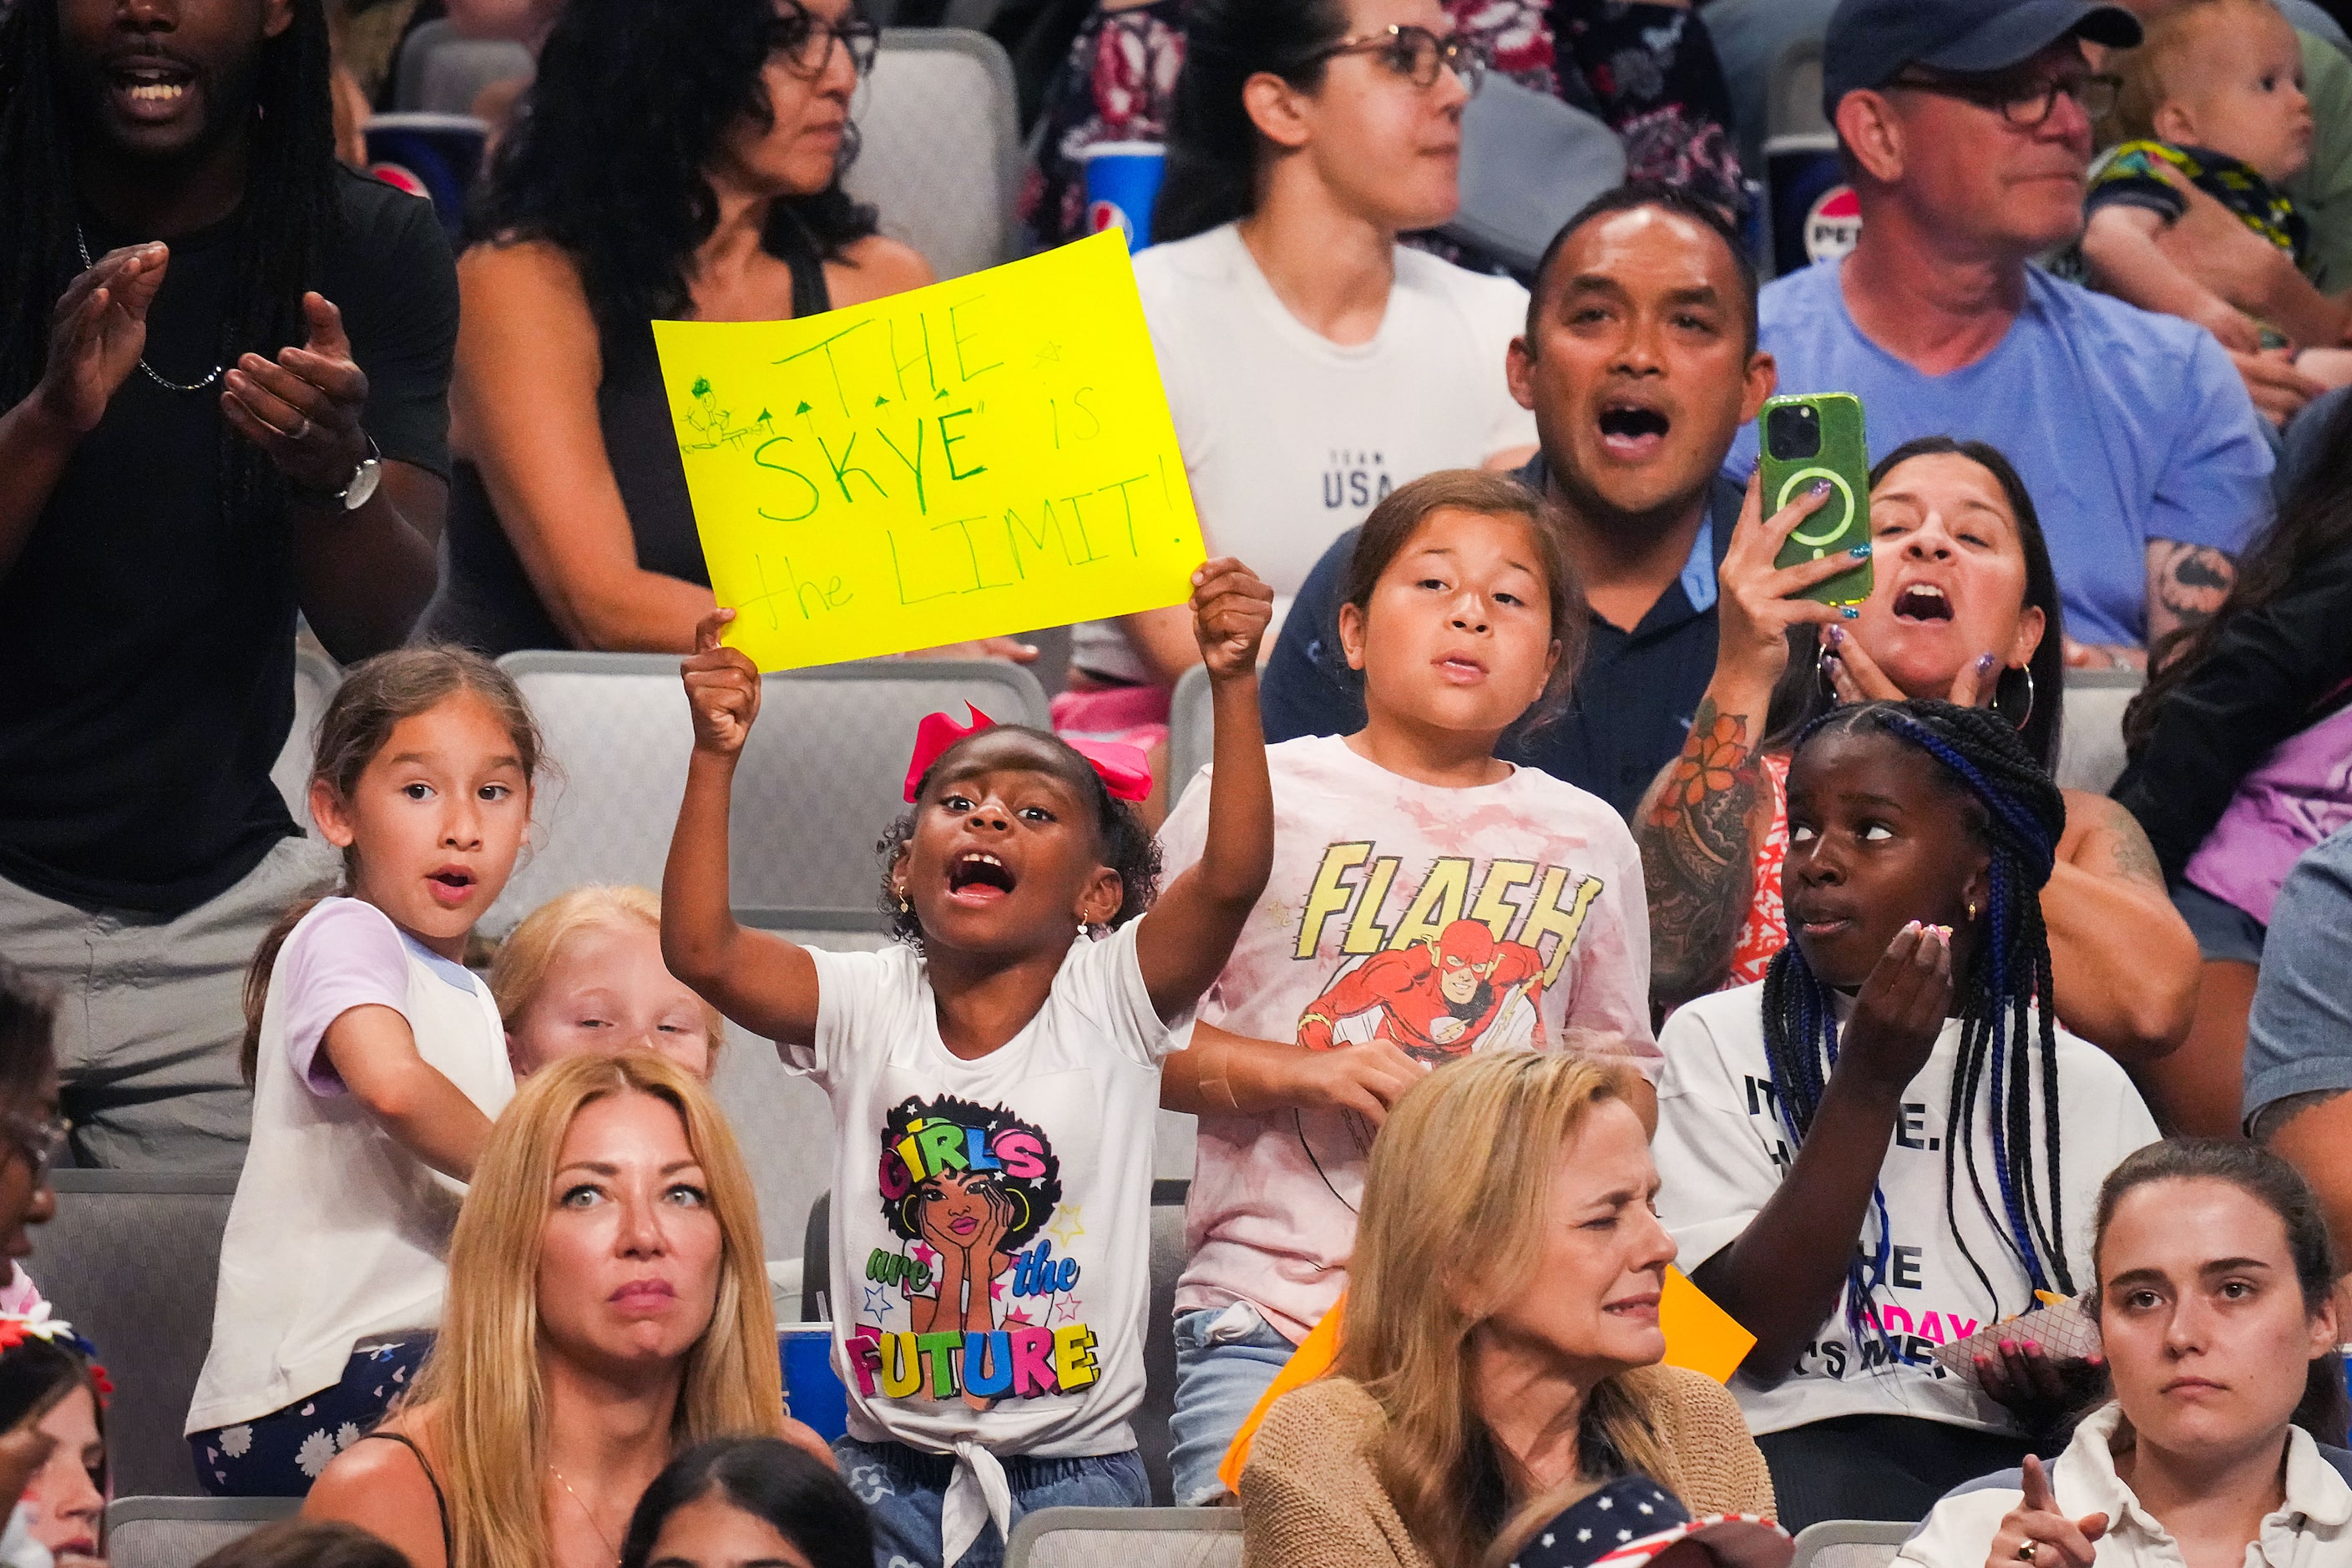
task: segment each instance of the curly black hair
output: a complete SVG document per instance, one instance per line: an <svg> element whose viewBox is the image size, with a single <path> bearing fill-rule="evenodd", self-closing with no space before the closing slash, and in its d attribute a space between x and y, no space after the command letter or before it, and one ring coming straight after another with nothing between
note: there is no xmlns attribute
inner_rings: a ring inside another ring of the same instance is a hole
<svg viewBox="0 0 2352 1568"><path fill-rule="evenodd" d="M1058 1159L1043 1131L1002 1105L987 1107L950 1095L926 1100L909 1097L887 1113L884 1130L880 1187L883 1213L893 1232L905 1241L920 1241L923 1235L915 1212L932 1173L915 1178L899 1152L899 1145L940 1122L967 1132L958 1142L958 1153L969 1152L969 1131L977 1130L980 1144L1001 1167L988 1173L1020 1210L1019 1218L997 1245L1009 1257L1039 1234L1062 1197ZM888 1194L903 1183L904 1188L895 1199Z"/></svg>
<svg viewBox="0 0 2352 1568"><path fill-rule="evenodd" d="M561 247L578 265L592 312L604 329L641 329L646 320L691 315L687 263L717 226L718 202L704 173L728 128L746 113L764 124L772 115L761 80L778 11L769 0L568 0L547 39L514 127L501 139L483 189L467 204L467 238L505 244L538 238ZM837 259L848 245L877 233L876 211L849 198L839 179L856 157L855 125L848 127L835 180L820 194L772 203L763 246L780 258L812 249L824 259Z"/></svg>
<svg viewBox="0 0 2352 1568"><path fill-rule="evenodd" d="M994 725L950 746L926 771L918 787L915 804L889 826L877 844L882 862L879 891L880 906L897 940L919 949L924 939L919 919L911 905L902 908L892 885L892 871L914 835L916 816L940 768L980 734L1018 733L1045 742L1063 765L1056 773L1079 791L1093 807L1100 862L1118 874L1122 887L1121 904L1108 923L1115 929L1141 915L1157 898L1162 868L1159 844L1132 805L1115 798L1090 762L1058 736L1033 726Z"/></svg>

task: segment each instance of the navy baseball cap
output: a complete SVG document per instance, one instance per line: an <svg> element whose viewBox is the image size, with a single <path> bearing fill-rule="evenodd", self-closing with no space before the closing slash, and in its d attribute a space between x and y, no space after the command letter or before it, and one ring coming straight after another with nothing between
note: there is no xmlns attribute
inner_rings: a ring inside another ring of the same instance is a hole
<svg viewBox="0 0 2352 1568"><path fill-rule="evenodd" d="M2026 60L2054 41L2071 35L2114 47L2138 46L2143 33L2137 16L2120 5L2092 0L1841 0L1828 23L1823 49L1823 110L1833 122L1839 102L1848 91L1882 87L1909 65L1959 74L1996 71Z"/></svg>

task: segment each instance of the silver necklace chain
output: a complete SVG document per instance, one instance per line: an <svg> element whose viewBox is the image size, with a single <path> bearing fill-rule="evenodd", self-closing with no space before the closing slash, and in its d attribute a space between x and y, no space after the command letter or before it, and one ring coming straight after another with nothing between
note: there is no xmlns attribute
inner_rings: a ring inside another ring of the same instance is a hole
<svg viewBox="0 0 2352 1568"><path fill-rule="evenodd" d="M179 383L167 379L153 369L143 356L138 361L138 369L158 386L172 392L193 393L205 390L219 381L226 367L217 363L203 379L191 383ZM77 223L77 243L81 263L85 270L94 265L82 227Z"/></svg>

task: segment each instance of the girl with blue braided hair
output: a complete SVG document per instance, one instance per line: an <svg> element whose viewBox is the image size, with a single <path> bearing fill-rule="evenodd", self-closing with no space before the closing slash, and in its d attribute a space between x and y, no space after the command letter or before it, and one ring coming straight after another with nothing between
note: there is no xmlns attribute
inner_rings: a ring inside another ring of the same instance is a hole
<svg viewBox="0 0 2352 1568"><path fill-rule="evenodd" d="M1698 999L1668 1021L1655 1152L1664 1184L1659 1202L1685 1271L1758 1339L1731 1384L1771 1468L1782 1521L1793 1529L1824 1518L1916 1519L1954 1484L2019 1463L2066 1404L2071 1369L2040 1354L2027 1328L1972 1375L1937 1363L1935 1348L2089 1285L2088 1223L2106 1171L2158 1133L2138 1094L2114 1058L2058 1026L2036 1000L2052 993L2050 948L2039 902L2066 821L2062 795L2009 721L1990 710L1914 700L1839 708L1801 735L1790 762L1785 895L1791 940L1759 983Z"/></svg>

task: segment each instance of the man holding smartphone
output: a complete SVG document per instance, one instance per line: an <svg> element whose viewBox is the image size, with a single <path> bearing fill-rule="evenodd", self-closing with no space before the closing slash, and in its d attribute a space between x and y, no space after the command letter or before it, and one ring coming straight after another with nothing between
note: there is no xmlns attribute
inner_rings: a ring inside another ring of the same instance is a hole
<svg viewBox="0 0 2352 1568"><path fill-rule="evenodd" d="M1596 197L1555 237L1534 279L1526 332L1510 344L1504 370L1514 398L1534 413L1540 449L1517 477L1553 501L1591 614L1586 654L1569 710L1555 722L1507 736L1499 753L1589 790L1628 815L1660 769L1680 751L1717 658L1716 574L1741 509L1741 489L1718 473L1736 434L1774 390L1773 361L1756 347L1756 275L1734 232L1714 208L1679 188L1634 183ZM1365 724L1361 676L1346 665L1336 626L1355 530L1328 548L1303 585L1264 673L1262 701L1268 741L1354 731Z"/></svg>
<svg viewBox="0 0 2352 1568"><path fill-rule="evenodd" d="M1780 279L1761 292L1761 338L1789 391L1858 394L1874 453L1928 434L1982 440L2000 449L2023 477L2045 531L2060 585L2073 662L2144 665L2147 647L2212 614L2234 582L2233 554L2267 516L2272 451L2246 387L2223 349L2200 329L2057 280L2029 263L2079 235L2094 113L2113 100L2113 80L2093 74L2084 45L2136 46L2140 26L2127 10L2087 0L1842 0L1825 37L1823 96L1861 210L1861 238L1851 256ZM1734 447L1727 472L1742 479L1758 459L1751 429Z"/></svg>

